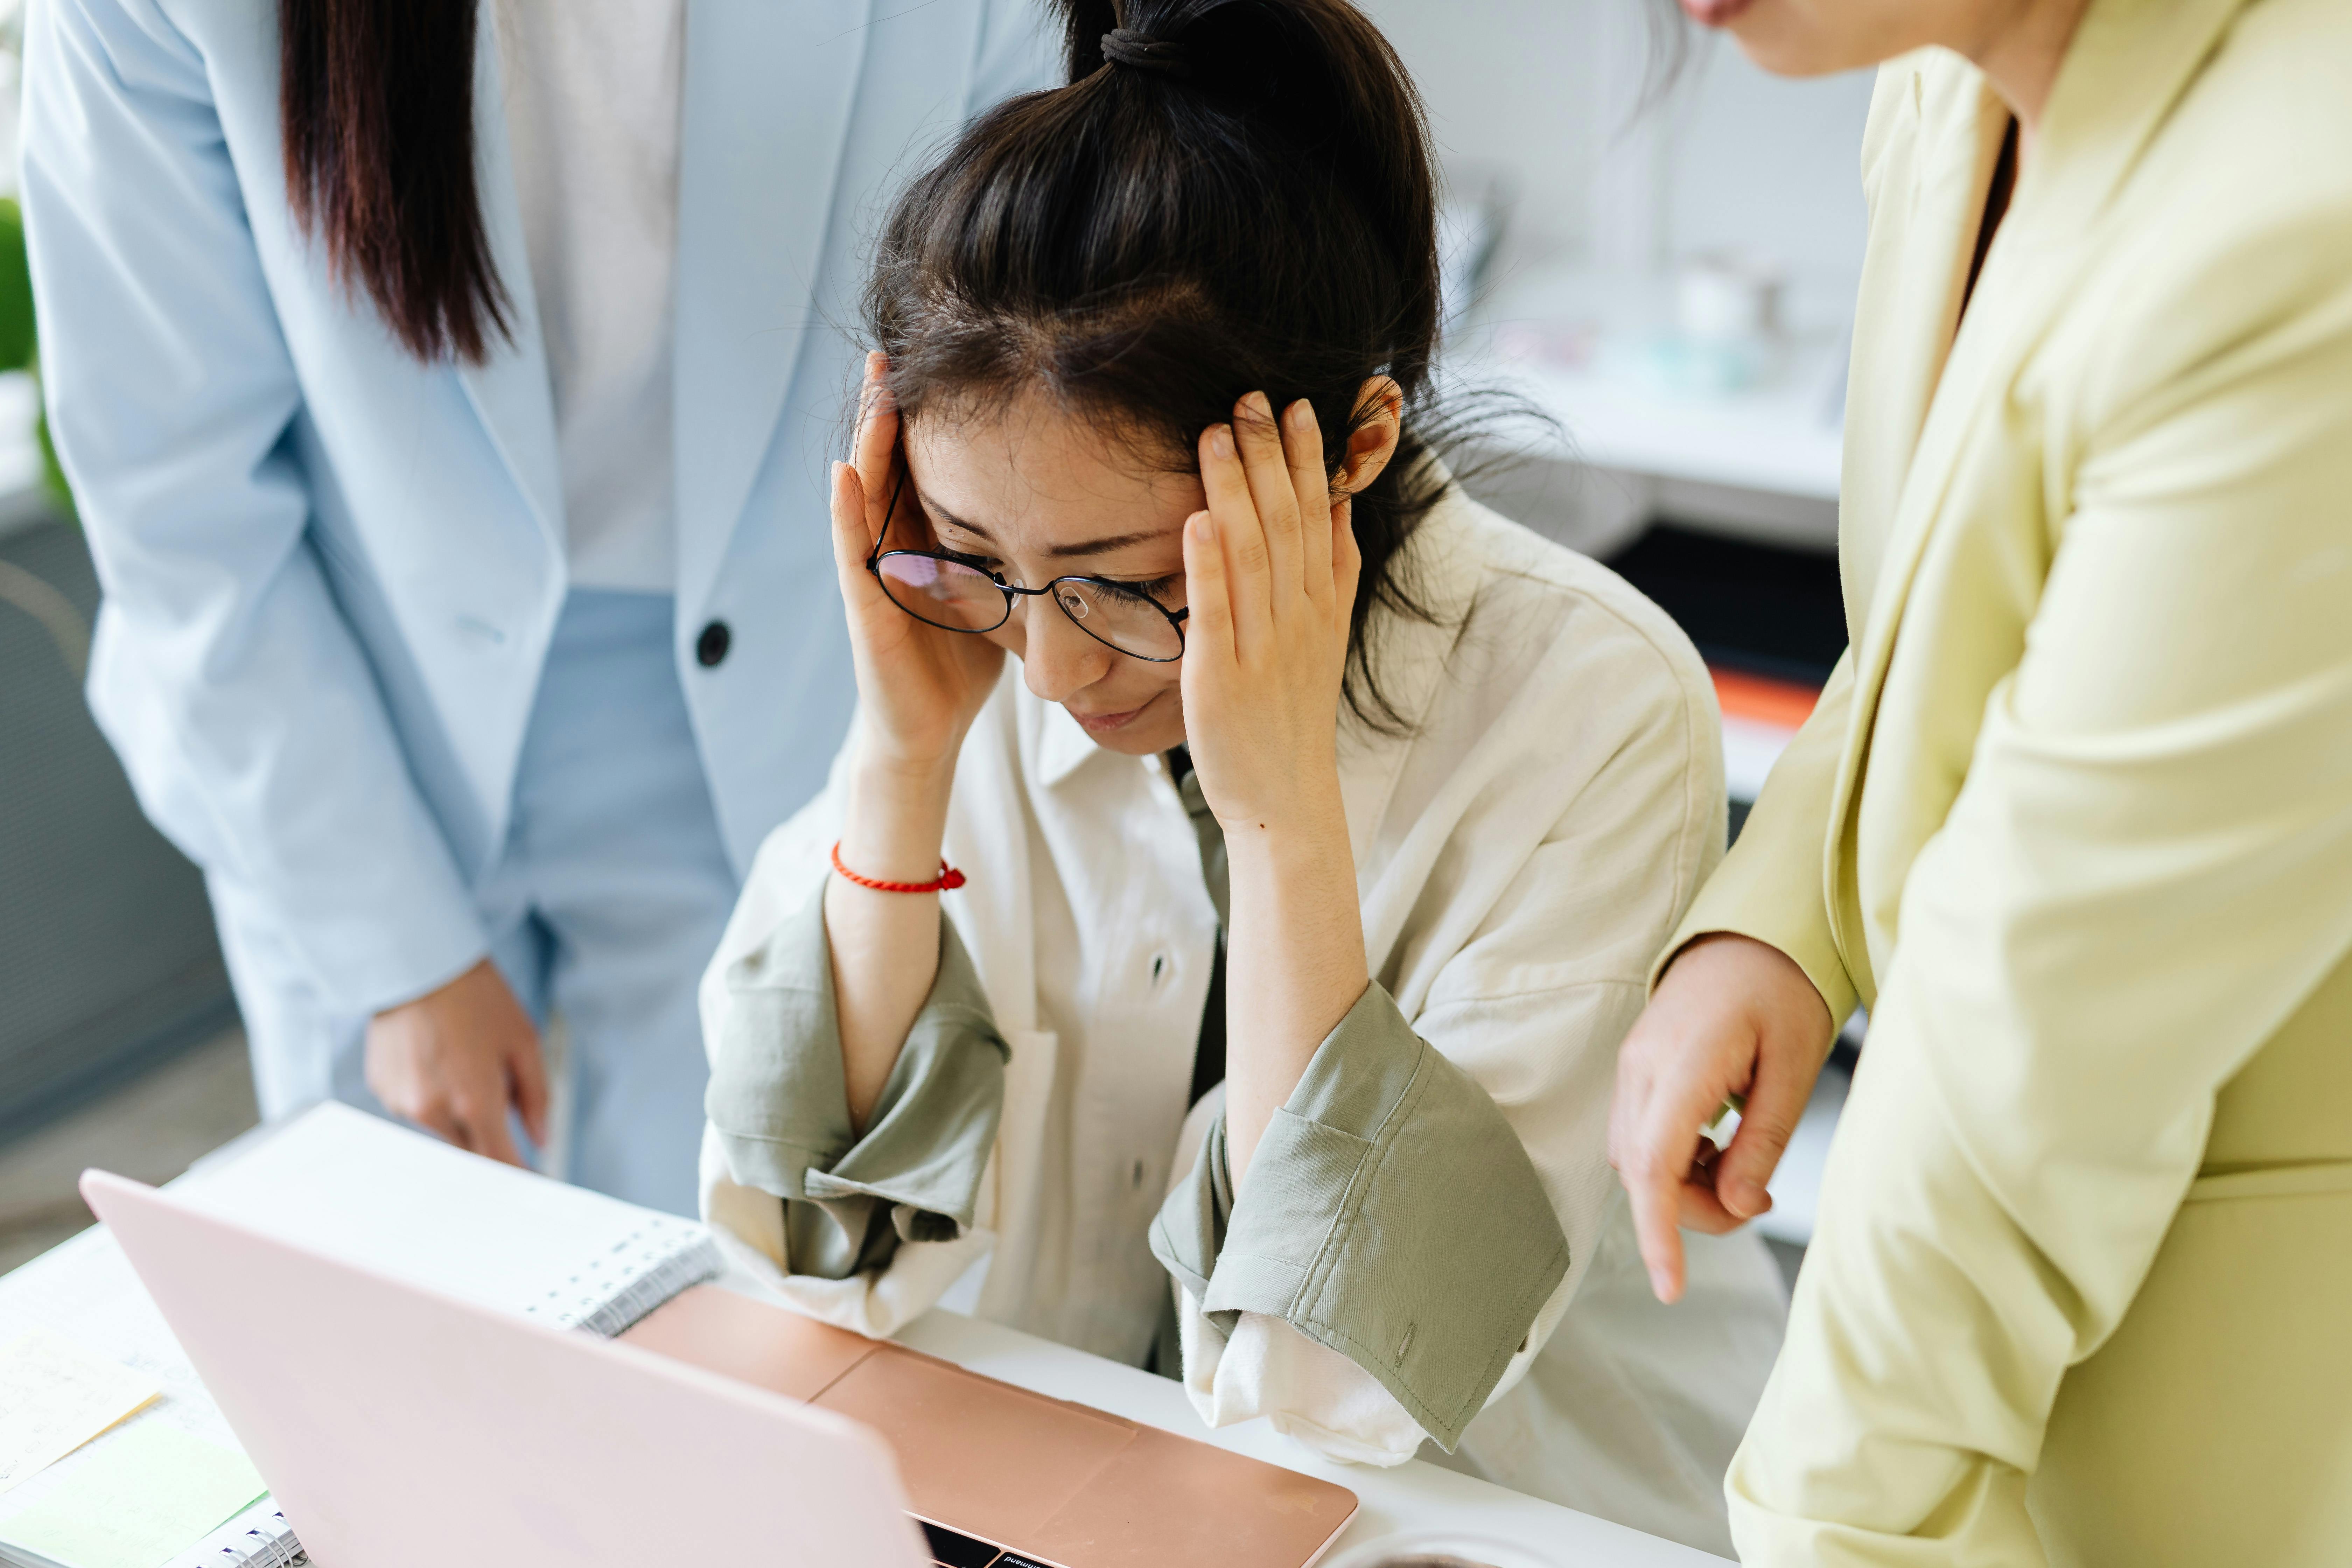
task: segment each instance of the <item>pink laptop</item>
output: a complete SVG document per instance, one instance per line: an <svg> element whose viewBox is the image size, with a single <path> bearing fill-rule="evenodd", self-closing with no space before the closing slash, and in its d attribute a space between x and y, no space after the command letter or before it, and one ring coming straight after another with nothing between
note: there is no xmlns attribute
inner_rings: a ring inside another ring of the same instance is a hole
<svg viewBox="0 0 2352 1568"><path fill-rule="evenodd" d="M257 1233L125 1178L90 1171L81 1191L119 1242L316 1563L333 1568L398 1564L613 1565L666 1563L854 1565L857 1568L1127 1568L1213 1562L1221 1568L1302 1568L1325 1553L1357 1508L1346 1489L1089 1408L1044 1397L891 1343L866 1340L712 1286L688 1289L614 1342L478 1306Z"/></svg>
<svg viewBox="0 0 2352 1568"><path fill-rule="evenodd" d="M891 1452L870 1430L838 1415L628 1345L531 1323L319 1257L216 1219L140 1184L93 1171L80 1184L85 1199L111 1230L306 1547L323 1568L638 1568L657 1563L858 1565L924 1568L933 1561L907 1508Z"/></svg>

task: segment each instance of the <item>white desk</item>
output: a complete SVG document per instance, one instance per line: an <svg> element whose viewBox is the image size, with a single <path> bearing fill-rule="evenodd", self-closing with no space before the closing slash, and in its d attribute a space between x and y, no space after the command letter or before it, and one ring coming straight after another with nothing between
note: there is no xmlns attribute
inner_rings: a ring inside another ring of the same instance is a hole
<svg viewBox="0 0 2352 1568"><path fill-rule="evenodd" d="M1263 1419L1216 1431L1203 1426L1176 1383L987 1321L934 1310L900 1331L900 1342L971 1370L1058 1398L1072 1400L1331 1481L1358 1494L1361 1510L1335 1549L1403 1531L1456 1529L1525 1545L1567 1568L1697 1568L1723 1559L1420 1461L1384 1470L1328 1463L1276 1433Z"/></svg>
<svg viewBox="0 0 2352 1568"><path fill-rule="evenodd" d="M908 1345L976 1371L1058 1398L1073 1400L1332 1481L1359 1494L1361 1510L1335 1551L1381 1535L1409 1530L1461 1529L1515 1542L1542 1552L1564 1568L1701 1568L1720 1559L1416 1460L1388 1471L1327 1464L1275 1433L1263 1419L1217 1432L1204 1428L1178 1385L1168 1380L983 1321L936 1310L910 1325L898 1337ZM21 1295L15 1275L0 1278L0 1321L10 1319ZM236 1157L236 1144L215 1159Z"/></svg>

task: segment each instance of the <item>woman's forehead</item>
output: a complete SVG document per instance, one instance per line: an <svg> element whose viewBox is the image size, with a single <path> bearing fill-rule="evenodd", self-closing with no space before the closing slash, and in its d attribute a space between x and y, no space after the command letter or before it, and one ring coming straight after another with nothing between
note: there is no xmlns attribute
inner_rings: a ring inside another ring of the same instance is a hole
<svg viewBox="0 0 2352 1568"><path fill-rule="evenodd" d="M1187 517L1204 503L1199 477L1154 460L1146 446L1030 398L994 410L963 411L950 417L910 420L905 442L909 472L923 500L942 524L976 532L1006 549L1065 554L1074 548L1138 547L1160 535L1176 540Z"/></svg>

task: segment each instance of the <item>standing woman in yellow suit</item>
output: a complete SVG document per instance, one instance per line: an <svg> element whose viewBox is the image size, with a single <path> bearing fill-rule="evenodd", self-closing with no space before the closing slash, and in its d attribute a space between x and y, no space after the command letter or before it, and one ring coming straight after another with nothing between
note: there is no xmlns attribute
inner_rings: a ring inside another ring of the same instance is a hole
<svg viewBox="0 0 2352 1568"><path fill-rule="evenodd" d="M1852 648L1670 948L1649 1008L1624 1047L1612 1140L1660 1296L1680 1289L1679 1223L1720 1231L1751 1216L1841 1017L1858 1001L1871 1009L1870 1040L1835 1142L1783 1353L1727 1480L1734 1536L1748 1564L2347 1564L2352 1548L2352 0L1683 0L1770 69L1804 74L1883 61L1862 157L1872 216L1854 336L1840 551ZM1721 1157L1696 1162L1700 1125L1736 1093L1746 1120Z"/></svg>

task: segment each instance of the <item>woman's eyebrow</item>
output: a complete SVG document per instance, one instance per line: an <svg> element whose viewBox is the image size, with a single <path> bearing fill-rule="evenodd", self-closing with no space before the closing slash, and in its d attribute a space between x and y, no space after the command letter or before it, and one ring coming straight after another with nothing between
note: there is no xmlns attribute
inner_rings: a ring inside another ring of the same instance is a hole
<svg viewBox="0 0 2352 1568"><path fill-rule="evenodd" d="M1108 552L1138 544L1156 542L1165 537L1165 531L1142 531L1080 543L1050 545L1043 552L1048 558L1065 559ZM919 491L916 498L926 512L939 520L985 542L994 542L984 529L956 515Z"/></svg>

